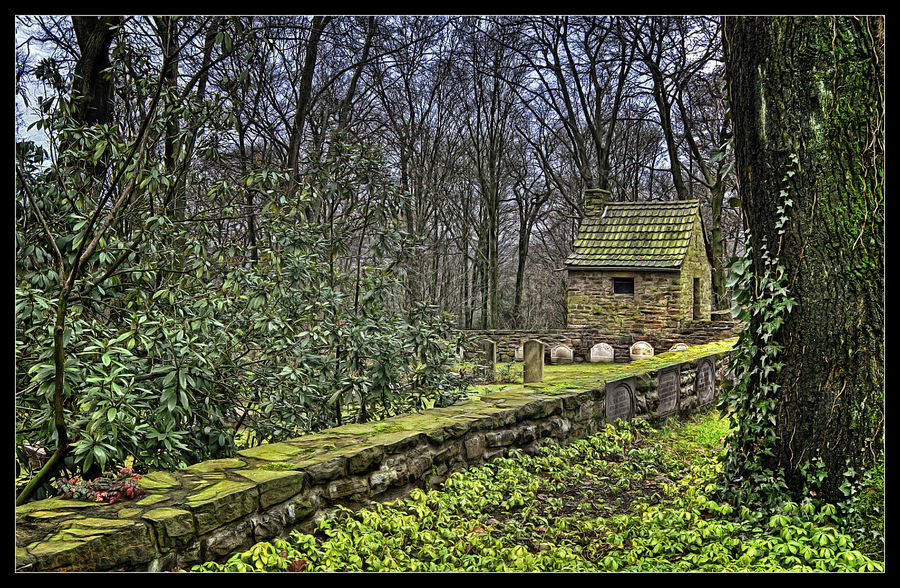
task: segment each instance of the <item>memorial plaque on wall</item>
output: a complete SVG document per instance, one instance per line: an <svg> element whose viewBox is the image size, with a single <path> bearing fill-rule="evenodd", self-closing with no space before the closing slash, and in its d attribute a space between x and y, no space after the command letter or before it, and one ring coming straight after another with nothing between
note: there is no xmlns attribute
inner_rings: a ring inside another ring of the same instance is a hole
<svg viewBox="0 0 900 588"><path fill-rule="evenodd" d="M695 382L695 392L698 398L698 402L701 406L709 403L714 399L716 382L714 361L710 358L701 358L697 363Z"/></svg>
<svg viewBox="0 0 900 588"><path fill-rule="evenodd" d="M677 410L680 395L681 379L681 364L661 369L658 373L658 383L657 388L659 403L655 416L664 416L673 413Z"/></svg>
<svg viewBox="0 0 900 588"><path fill-rule="evenodd" d="M630 421L633 415L634 378L626 378L624 379L606 383L606 410L607 422L614 425L617 419L624 421Z"/></svg>

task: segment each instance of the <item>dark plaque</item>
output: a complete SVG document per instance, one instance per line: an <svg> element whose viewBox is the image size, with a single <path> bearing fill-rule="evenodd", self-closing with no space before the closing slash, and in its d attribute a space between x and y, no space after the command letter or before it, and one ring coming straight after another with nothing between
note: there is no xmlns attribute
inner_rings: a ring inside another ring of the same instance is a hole
<svg viewBox="0 0 900 588"><path fill-rule="evenodd" d="M621 380L607 383L606 388L606 408L607 422L614 425L617 419L624 421L630 421L633 415L633 395L634 385L633 378L628 378Z"/></svg>
<svg viewBox="0 0 900 588"><path fill-rule="evenodd" d="M660 371L658 375L658 384L657 388L659 401L656 416L664 416L672 413L676 411L680 394L681 374L681 366L679 364Z"/></svg>
<svg viewBox="0 0 900 588"><path fill-rule="evenodd" d="M716 382L715 375L715 367L712 358L701 358L697 364L695 383L695 390L698 400L700 406L710 403L714 399Z"/></svg>

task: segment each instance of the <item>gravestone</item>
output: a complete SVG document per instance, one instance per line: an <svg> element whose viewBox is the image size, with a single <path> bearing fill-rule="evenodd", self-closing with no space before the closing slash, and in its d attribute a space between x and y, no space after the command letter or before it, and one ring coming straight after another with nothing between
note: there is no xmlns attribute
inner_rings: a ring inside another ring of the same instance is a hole
<svg viewBox="0 0 900 588"><path fill-rule="evenodd" d="M673 413L677 410L680 393L681 379L681 364L661 369L658 373L658 382L657 389L659 404L655 416L664 416Z"/></svg>
<svg viewBox="0 0 900 588"><path fill-rule="evenodd" d="M516 361L523 361L524 359L524 352L523 345L525 344L520 344L516 349L514 355L515 362Z"/></svg>
<svg viewBox="0 0 900 588"><path fill-rule="evenodd" d="M680 342L675 344L668 350L671 351L678 351L687 350L689 347L685 344Z"/></svg>
<svg viewBox="0 0 900 588"><path fill-rule="evenodd" d="M525 342L523 346L523 357L524 361L523 372L523 383L543 382L544 360L544 344L538 340L533 339Z"/></svg>
<svg viewBox="0 0 900 588"><path fill-rule="evenodd" d="M631 377L606 383L606 395L605 406L607 422L614 425L617 419L627 422L631 420L633 416L634 377Z"/></svg>
<svg viewBox="0 0 900 588"><path fill-rule="evenodd" d="M551 361L555 364L571 364L573 361L573 354L572 349L565 345L558 345L551 350Z"/></svg>
<svg viewBox="0 0 900 588"><path fill-rule="evenodd" d="M702 358L697 361L697 365L695 379L695 391L700 406L710 403L714 399L715 393L716 379L714 361L710 358Z"/></svg>
<svg viewBox="0 0 900 588"><path fill-rule="evenodd" d="M485 338L482 343L482 364L486 374L490 376L495 372L496 364L496 342Z"/></svg>
<svg viewBox="0 0 900 588"><path fill-rule="evenodd" d="M649 358L654 355L653 347L648 343L644 341L637 341L629 348L630 357L632 361Z"/></svg>
<svg viewBox="0 0 900 588"><path fill-rule="evenodd" d="M611 345L604 343L598 343L591 347L589 359L591 363L610 363L614 361L614 350Z"/></svg>

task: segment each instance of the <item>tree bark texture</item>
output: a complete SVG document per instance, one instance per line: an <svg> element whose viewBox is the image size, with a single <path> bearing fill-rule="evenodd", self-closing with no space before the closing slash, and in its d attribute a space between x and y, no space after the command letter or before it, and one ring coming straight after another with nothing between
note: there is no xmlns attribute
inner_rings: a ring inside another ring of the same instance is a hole
<svg viewBox="0 0 900 588"><path fill-rule="evenodd" d="M80 53L74 72L73 97L75 104L76 120L88 125L109 122L112 113L110 104L112 95L113 82L103 71L110 66L109 50L116 32L115 26L121 23L121 17L115 16L96 17L92 16L72 16L72 22Z"/></svg>
<svg viewBox="0 0 900 588"><path fill-rule="evenodd" d="M780 387L775 410L778 445L768 464L775 472L783 467L789 490L796 492L805 484L800 469L808 461L821 457L828 475L820 491L826 500L842 501L841 484L874 464L883 447L884 409L883 68L883 21L879 18L829 17L725 17L724 43L735 134L735 148L740 194L749 229L755 276L761 271L760 253L763 242L785 268L786 287L797 305L785 317L777 337L784 348L779 358L785 365L775 378ZM778 207L788 203L783 236L778 231ZM755 316L750 323L751 332L759 324ZM787 177L796 156L795 174Z"/></svg>

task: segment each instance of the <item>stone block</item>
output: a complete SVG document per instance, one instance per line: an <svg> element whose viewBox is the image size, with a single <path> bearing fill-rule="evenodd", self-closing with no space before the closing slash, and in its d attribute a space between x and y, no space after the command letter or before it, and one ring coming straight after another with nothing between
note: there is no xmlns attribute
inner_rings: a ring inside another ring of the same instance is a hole
<svg viewBox="0 0 900 588"><path fill-rule="evenodd" d="M362 494L367 493L369 488L366 479L357 477L351 478L343 478L335 480L329 483L325 488L323 495L331 501L347 497L356 494Z"/></svg>
<svg viewBox="0 0 900 588"><path fill-rule="evenodd" d="M250 469L238 471L241 476L259 485L260 490L260 504L262 508L267 508L302 492L306 485L308 475L304 472L289 470Z"/></svg>
<svg viewBox="0 0 900 588"><path fill-rule="evenodd" d="M369 470L376 466L381 460L384 454L384 448L379 445L372 445L348 456L348 474L354 474L364 472Z"/></svg>
<svg viewBox="0 0 900 588"><path fill-rule="evenodd" d="M195 536L194 520L191 511L174 508L157 508L143 513L142 518L149 521L154 530L159 547L163 549L169 549L177 545L184 545Z"/></svg>
<svg viewBox="0 0 900 588"><path fill-rule="evenodd" d="M375 495L379 494L385 491L400 480L400 476L397 471L386 467L383 467L377 471L372 473L369 477L369 487L372 494Z"/></svg>
<svg viewBox="0 0 900 588"><path fill-rule="evenodd" d="M245 550L252 546L254 542L253 527L249 519L234 525L230 525L215 531L202 540L204 559L218 559L238 551Z"/></svg>
<svg viewBox="0 0 900 588"><path fill-rule="evenodd" d="M523 379L524 383L543 382L544 360L544 346L542 342L538 340L533 339L525 342L524 347L524 358Z"/></svg>
<svg viewBox="0 0 900 588"><path fill-rule="evenodd" d="M507 429L505 430L489 432L485 434L485 443L487 447L498 447L511 445L515 442L516 436L512 430Z"/></svg>
<svg viewBox="0 0 900 588"><path fill-rule="evenodd" d="M529 443L533 441L537 438L537 427L534 425L523 425L520 430L520 442L525 444Z"/></svg>
<svg viewBox="0 0 900 588"><path fill-rule="evenodd" d="M485 444L484 435L480 434L476 434L468 438L464 441L464 445L467 459L473 460L481 457L484 451Z"/></svg>
<svg viewBox="0 0 900 588"><path fill-rule="evenodd" d="M486 339L482 341L482 364L493 373L495 369L497 358L497 344L492 340Z"/></svg>
<svg viewBox="0 0 900 588"><path fill-rule="evenodd" d="M253 532L255 542L266 541L270 539L281 535L284 529L284 520L281 512L275 513L265 513L253 516L249 519Z"/></svg>
<svg viewBox="0 0 900 588"><path fill-rule="evenodd" d="M408 464L408 470L410 477L416 480L421 479L426 472L432 467L433 461L429 455L422 455L411 458Z"/></svg>
<svg viewBox="0 0 900 588"><path fill-rule="evenodd" d="M197 532L201 535L257 510L258 506L258 492L255 483L224 480L201 489L186 497L186 505L194 514L197 524Z"/></svg>
<svg viewBox="0 0 900 588"><path fill-rule="evenodd" d="M157 555L150 533L150 528L141 521L95 518L75 518L60 523L57 532L43 541L28 545L27 550L32 559L32 569L42 571L81 571L116 568L131 568L151 562Z"/></svg>
<svg viewBox="0 0 900 588"><path fill-rule="evenodd" d="M340 477L347 474L347 458L344 456L337 456L329 459L311 460L299 464L309 476L311 484L320 484Z"/></svg>
<svg viewBox="0 0 900 588"><path fill-rule="evenodd" d="M307 519L314 512L315 507L309 497L305 495L298 495L270 509L267 513L281 521L285 528L290 528Z"/></svg>

